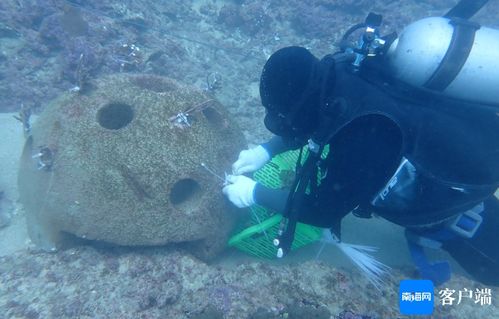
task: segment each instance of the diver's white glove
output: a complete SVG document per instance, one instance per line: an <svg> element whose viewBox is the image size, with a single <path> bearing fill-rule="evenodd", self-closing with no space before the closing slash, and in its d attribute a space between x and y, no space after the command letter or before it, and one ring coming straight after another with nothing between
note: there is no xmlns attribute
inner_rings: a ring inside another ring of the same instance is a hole
<svg viewBox="0 0 499 319"><path fill-rule="evenodd" d="M239 208L248 207L255 204L254 195L254 189L256 185L256 181L255 181L250 178L243 175L226 175L226 181L227 185L223 187L223 192L232 203Z"/></svg>
<svg viewBox="0 0 499 319"><path fill-rule="evenodd" d="M266 149L260 145L256 147L251 149L241 151L237 161L232 164L232 170L234 175L240 175L246 173L250 173L255 171L264 166L270 159L270 155Z"/></svg>

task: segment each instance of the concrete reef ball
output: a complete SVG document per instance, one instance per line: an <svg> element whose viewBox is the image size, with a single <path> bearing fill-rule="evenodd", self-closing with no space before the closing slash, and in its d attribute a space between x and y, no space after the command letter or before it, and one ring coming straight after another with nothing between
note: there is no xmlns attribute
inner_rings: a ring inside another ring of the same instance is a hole
<svg viewBox="0 0 499 319"><path fill-rule="evenodd" d="M242 133L221 104L200 90L180 84L170 79L148 75L115 75L96 80L85 94L67 93L48 105L32 127L32 134L26 141L20 164L19 181L20 198L25 207L29 233L34 243L45 249L52 250L63 244L66 232L82 238L129 246L186 243L201 258L210 259L223 249L235 222L232 209L221 193L221 181L209 173L201 164L221 175L230 168L238 153L246 144Z"/></svg>

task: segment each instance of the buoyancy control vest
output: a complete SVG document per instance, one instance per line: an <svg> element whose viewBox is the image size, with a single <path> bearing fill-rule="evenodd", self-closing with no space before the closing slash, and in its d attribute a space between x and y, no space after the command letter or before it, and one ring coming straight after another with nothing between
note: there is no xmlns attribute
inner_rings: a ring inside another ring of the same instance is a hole
<svg viewBox="0 0 499 319"><path fill-rule="evenodd" d="M496 107L489 105L464 101L448 97L443 94L415 88L402 84L398 81L385 81L389 76L378 76L379 65L386 62L381 59L372 63L378 64L373 70L366 65L361 72L352 73L347 64L336 65L337 79L335 87L335 96L344 99L348 105L343 123L332 130L338 130L355 119L370 114L381 114L395 122L400 129L403 137L403 145L401 151L401 166L372 199L370 209L388 220L404 226L425 225L441 221L472 207L494 192L499 185L499 118ZM403 190L395 187L397 177L400 181L402 175L406 177Z"/></svg>
<svg viewBox="0 0 499 319"><path fill-rule="evenodd" d="M391 119L400 127L404 140L401 162L397 170L371 202L373 208L392 221L404 225L428 224L472 207L494 192L499 185L499 84L499 67L495 61L499 56L499 30L490 29L468 21L487 1L475 1L462 0L443 17L435 17L419 20L406 27L398 38L393 34L383 37L379 37L378 30L381 23L381 16L369 14L364 23L357 25L366 29L355 47L346 47L344 51L354 53L356 57L349 72L348 66L340 70L335 94L345 97L349 105L349 121L366 114L381 113ZM358 27L354 26L345 35L349 35Z"/></svg>

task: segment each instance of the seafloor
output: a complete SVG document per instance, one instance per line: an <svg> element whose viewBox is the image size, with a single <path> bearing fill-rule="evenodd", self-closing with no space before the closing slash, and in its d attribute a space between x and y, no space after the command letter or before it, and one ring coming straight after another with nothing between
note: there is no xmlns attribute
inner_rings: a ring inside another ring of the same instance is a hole
<svg viewBox="0 0 499 319"><path fill-rule="evenodd" d="M0 308L5 318L194 318L198 319L239 318L268 319L272 318L317 319L339 318L346 319L400 318L397 301L399 280L408 278L411 273L395 270L382 291L378 291L356 272L348 269L339 269L321 262L311 261L293 265L278 266L262 262L244 262L230 267L207 265L183 252L167 249L148 249L136 250L101 248L82 246L51 254L38 254L25 251L0 258L1 284ZM465 300L459 305L439 307L432 318L494 318L499 309L495 306L481 306L470 300ZM483 287L461 277L457 276L445 286L473 289Z"/></svg>
<svg viewBox="0 0 499 319"><path fill-rule="evenodd" d="M427 16L444 14L457 0L335 0L212 1L81 0L1 0L0 5L0 112L18 113L22 106L37 115L52 98L77 86L83 89L89 80L108 73L123 72L159 74L211 91L235 117L250 145L258 144L270 136L262 124L263 110L259 103L258 88L259 75L267 57L278 48L289 45L305 46L318 56L332 52L341 34L372 11L384 14L384 31L400 31L409 22ZM282 264L246 259L234 259L232 251L212 264L203 263L177 247L131 249L80 244L68 249L49 254L32 251L26 237L23 208L17 203L18 196L15 181L17 162L22 142L22 130L10 113L0 121L0 191L4 192L0 204L0 305L0 318L346 318L400 318L397 301L399 280L413 277L414 269L408 266L394 269L383 290L379 292L354 269L314 260ZM459 305L438 307L432 318L498 318L497 289L493 289L492 306L482 306L470 300ZM493 0L475 18L482 24L499 28L499 0ZM445 286L454 290L484 288L484 286L456 274Z"/></svg>

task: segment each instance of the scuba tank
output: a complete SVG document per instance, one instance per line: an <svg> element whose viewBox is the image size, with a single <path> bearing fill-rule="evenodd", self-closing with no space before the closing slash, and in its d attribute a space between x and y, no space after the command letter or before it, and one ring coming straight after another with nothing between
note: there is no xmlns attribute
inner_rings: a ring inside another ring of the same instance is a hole
<svg viewBox="0 0 499 319"><path fill-rule="evenodd" d="M392 42L385 52L390 74L395 78L412 86L438 92L453 98L486 104L499 104L499 66L497 62L499 58L499 30L483 27L464 19L451 17L430 17L415 22L407 26L402 32L399 37Z"/></svg>

